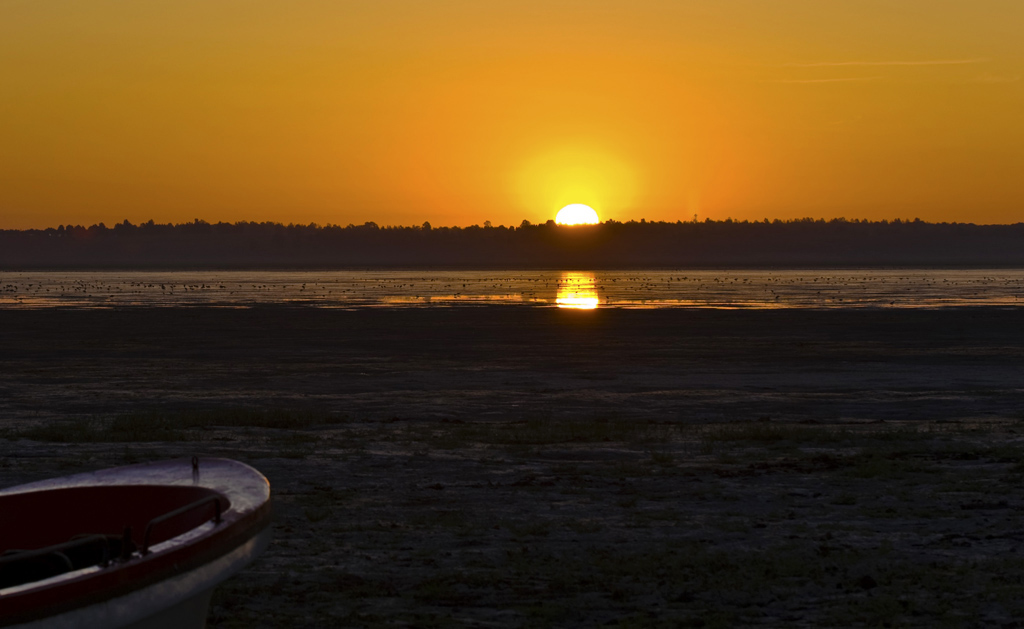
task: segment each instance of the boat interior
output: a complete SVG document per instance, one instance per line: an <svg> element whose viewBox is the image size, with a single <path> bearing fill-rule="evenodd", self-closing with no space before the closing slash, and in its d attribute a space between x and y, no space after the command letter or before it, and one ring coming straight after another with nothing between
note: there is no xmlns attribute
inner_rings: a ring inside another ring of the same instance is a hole
<svg viewBox="0 0 1024 629"><path fill-rule="evenodd" d="M67 487L0 496L0 589L31 583L93 566L106 567L139 559L149 554L154 546L187 532L212 520L219 525L222 513L230 507L230 501L220 492L197 486L135 485Z"/></svg>

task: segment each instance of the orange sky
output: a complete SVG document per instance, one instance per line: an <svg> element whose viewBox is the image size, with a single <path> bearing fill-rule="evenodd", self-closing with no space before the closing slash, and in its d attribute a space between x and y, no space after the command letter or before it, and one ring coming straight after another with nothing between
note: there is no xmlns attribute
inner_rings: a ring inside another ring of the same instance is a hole
<svg viewBox="0 0 1024 629"><path fill-rule="evenodd" d="M465 225L543 222L568 202L590 203L603 218L665 220L821 217L919 218L935 221L1016 222L1024 220L1024 9L1021 0L639 0L612 2L601 0L288 0L0 0L0 228L44 227L70 223L269 220L287 222Z"/></svg>

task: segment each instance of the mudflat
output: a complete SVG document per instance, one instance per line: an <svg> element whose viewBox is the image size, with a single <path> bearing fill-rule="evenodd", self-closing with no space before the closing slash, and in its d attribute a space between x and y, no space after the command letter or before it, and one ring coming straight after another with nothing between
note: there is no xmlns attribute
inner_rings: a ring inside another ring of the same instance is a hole
<svg viewBox="0 0 1024 629"><path fill-rule="evenodd" d="M135 461L178 456L228 456L251 463L270 478L276 499L275 540L264 558L222 588L215 599L211 626L556 626L917 625L1012 625L1024 616L1024 531L1018 523L1024 503L1023 311L988 308L936 310L567 310L509 307L337 310L267 307L237 310L204 308L0 311L0 481L3 485Z"/></svg>
<svg viewBox="0 0 1024 629"><path fill-rule="evenodd" d="M0 411L7 422L44 417L66 417L154 409L204 409L230 407L310 407L360 418L450 418L457 419L565 417L642 418L663 421L833 420L933 419L1014 415L1024 408L1024 309L880 310L572 310L505 306L477 307L344 310L271 307L248 309L175 308L104 310L0 310Z"/></svg>

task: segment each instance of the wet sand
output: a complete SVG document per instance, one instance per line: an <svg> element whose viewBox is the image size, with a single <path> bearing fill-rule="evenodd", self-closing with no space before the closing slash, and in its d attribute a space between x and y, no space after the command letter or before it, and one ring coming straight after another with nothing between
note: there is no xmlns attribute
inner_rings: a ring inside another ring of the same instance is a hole
<svg viewBox="0 0 1024 629"><path fill-rule="evenodd" d="M215 600L211 626L563 626L908 625L1009 625L1024 617L1024 532L1019 525L1024 469L1021 311L1000 309L828 311L559 311L548 308L471 308L338 311L302 309L136 309L101 311L0 311L0 485L134 461L195 454L239 458L268 474L276 496L275 540L265 557L222 589ZM114 415L150 410L171 419L198 410L211 413L209 425L154 431L160 442L103 428ZM216 412L242 408L309 409L318 420L289 426L254 419L218 426Z"/></svg>

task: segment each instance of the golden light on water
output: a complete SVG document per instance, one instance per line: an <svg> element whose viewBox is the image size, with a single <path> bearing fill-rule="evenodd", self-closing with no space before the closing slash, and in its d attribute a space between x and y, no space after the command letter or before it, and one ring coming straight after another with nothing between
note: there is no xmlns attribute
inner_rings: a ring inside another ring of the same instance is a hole
<svg viewBox="0 0 1024 629"><path fill-rule="evenodd" d="M559 281L556 299L556 304L559 308L595 310L599 304L599 298L596 288L596 279L592 273L568 272L563 274Z"/></svg>
<svg viewBox="0 0 1024 629"><path fill-rule="evenodd" d="M575 225L598 224L600 220L595 210L584 204L576 203L564 206L557 214L555 220L556 224L563 225Z"/></svg>

